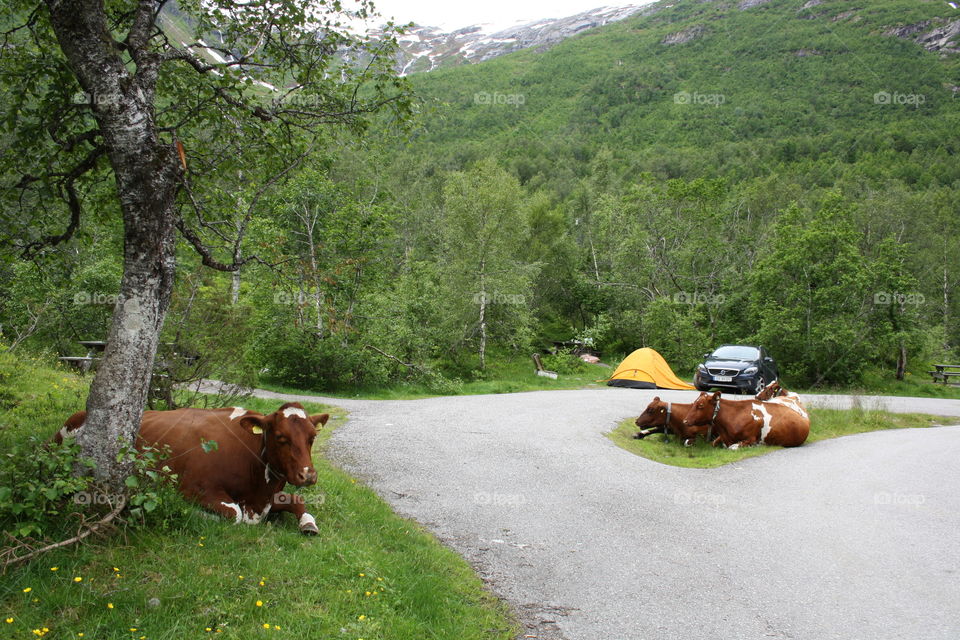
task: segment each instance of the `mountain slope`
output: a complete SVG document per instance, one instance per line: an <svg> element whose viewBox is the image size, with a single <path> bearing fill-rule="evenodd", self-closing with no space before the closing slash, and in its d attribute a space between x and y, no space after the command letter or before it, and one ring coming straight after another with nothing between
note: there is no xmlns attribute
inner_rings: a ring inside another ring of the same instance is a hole
<svg viewBox="0 0 960 640"><path fill-rule="evenodd" d="M927 166L946 184L960 178L953 162L941 163L938 153L954 157L960 100L954 100L960 81L955 31L960 12L946 2L915 0L867 0L855 4L842 0L744 0L740 2L667 0L632 18L568 39L543 53L527 50L479 64L414 76L415 85L425 98L440 105L418 138L416 147L430 149L426 164L448 165L491 154L514 158L525 167L519 170L525 179L539 173L549 183L559 173L580 171L584 161L602 146L611 149L622 172L650 171L667 177L725 174L739 177L765 174L774 165L823 161L851 163L867 155L889 156L884 162L890 175L912 180L903 162L915 149L932 154L913 159Z"/></svg>
<svg viewBox="0 0 960 640"><path fill-rule="evenodd" d="M628 5L613 7L601 7L563 18L545 19L501 29L492 30L484 25L474 25L448 32L433 27L416 25L400 40L401 54L398 61L398 71L404 75L468 63L483 62L508 53L528 48L542 50L583 31L622 20L643 10L642 6Z"/></svg>

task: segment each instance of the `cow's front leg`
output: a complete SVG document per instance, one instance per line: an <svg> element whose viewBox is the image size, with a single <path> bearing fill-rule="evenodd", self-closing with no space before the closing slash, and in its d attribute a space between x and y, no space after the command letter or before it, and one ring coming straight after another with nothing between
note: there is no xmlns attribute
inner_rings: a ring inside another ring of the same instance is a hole
<svg viewBox="0 0 960 640"><path fill-rule="evenodd" d="M663 432L663 427L650 427L652 428L645 429L638 431L634 438L635 439L642 439L654 433Z"/></svg>
<svg viewBox="0 0 960 640"><path fill-rule="evenodd" d="M736 450L753 446L757 444L757 440L750 438L739 441L727 447L731 450Z"/></svg>
<svg viewBox="0 0 960 640"><path fill-rule="evenodd" d="M317 535L319 532L314 517L306 511L303 497L299 495L282 492L278 492L273 496L272 509L273 512L285 511L293 514L297 520L300 532L306 535Z"/></svg>

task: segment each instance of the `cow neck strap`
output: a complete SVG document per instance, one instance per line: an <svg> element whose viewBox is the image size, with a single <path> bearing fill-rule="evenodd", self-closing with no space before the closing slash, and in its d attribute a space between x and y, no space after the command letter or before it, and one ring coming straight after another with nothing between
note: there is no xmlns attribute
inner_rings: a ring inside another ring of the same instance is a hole
<svg viewBox="0 0 960 640"><path fill-rule="evenodd" d="M272 477L276 479L284 479L283 475L273 470L266 458L266 445L264 444L261 452L260 457L262 461L265 465L266 471L266 477L269 482L269 478Z"/></svg>
<svg viewBox="0 0 960 640"><path fill-rule="evenodd" d="M715 423L716 418L719 412L721 404L720 403L720 399L718 399L716 403L714 411L708 428L707 439L708 443L712 441L712 434Z"/></svg>

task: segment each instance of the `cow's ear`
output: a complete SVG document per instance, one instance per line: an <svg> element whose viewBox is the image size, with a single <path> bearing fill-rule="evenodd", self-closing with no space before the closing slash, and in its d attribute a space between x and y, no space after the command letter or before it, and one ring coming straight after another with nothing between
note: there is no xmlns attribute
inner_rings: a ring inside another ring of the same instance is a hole
<svg viewBox="0 0 960 640"><path fill-rule="evenodd" d="M660 402L660 397L658 396L656 396L653 400L652 402Z"/></svg>
<svg viewBox="0 0 960 640"><path fill-rule="evenodd" d="M311 415L309 419L316 427L321 428L326 424L329 419L329 415L330 414L326 413L321 414Z"/></svg>
<svg viewBox="0 0 960 640"><path fill-rule="evenodd" d="M721 396L721 392L718 391L713 393L713 399L719 401Z"/></svg>
<svg viewBox="0 0 960 640"><path fill-rule="evenodd" d="M264 417L251 414L247 414L240 419L240 424L252 433L259 435L264 433L268 425L268 420Z"/></svg>

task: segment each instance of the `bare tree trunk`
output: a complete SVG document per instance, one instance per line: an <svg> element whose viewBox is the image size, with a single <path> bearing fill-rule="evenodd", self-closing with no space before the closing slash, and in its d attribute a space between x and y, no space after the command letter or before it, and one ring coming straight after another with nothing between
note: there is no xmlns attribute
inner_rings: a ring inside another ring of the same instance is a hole
<svg viewBox="0 0 960 640"><path fill-rule="evenodd" d="M487 332L486 313L487 299L484 270L485 268L485 263L481 261L480 286L480 293L479 297L480 305L480 314L479 319L480 339L479 352L480 366L480 370L485 370L485 355L487 339Z"/></svg>
<svg viewBox="0 0 960 640"><path fill-rule="evenodd" d="M949 325L950 316L949 311L949 282L946 255L945 251L943 273L943 319L944 335L943 350L945 356L949 349L950 338Z"/></svg>
<svg viewBox="0 0 960 640"><path fill-rule="evenodd" d="M239 301L239 296L241 281L240 270L238 269L231 274L232 281L231 282L231 304L237 305ZM237 261L240 259L239 253L234 255L234 260Z"/></svg>
<svg viewBox="0 0 960 640"><path fill-rule="evenodd" d="M175 197L179 167L173 145L159 141L152 106L159 61L138 55L136 75L132 75L112 43L102 0L47 0L54 32L81 87L86 91L114 172L124 225L124 271L108 337L108 344L93 381L87 401L87 421L77 437L84 455L96 461L95 477L111 484L120 483L129 470L116 459L121 447L130 443L139 429L160 332L172 294L174 270Z"/></svg>
<svg viewBox="0 0 960 640"><path fill-rule="evenodd" d="M235 225L236 235L238 240L235 244L232 259L235 264L240 263L242 256L242 252L240 239L243 237L245 230L245 221L241 219L237 219ZM237 305L239 301L239 297L241 282L241 275L239 267L231 273L231 305ZM238 201L238 210L245 210L245 204L242 198ZM242 183L242 171L238 177Z"/></svg>
<svg viewBox="0 0 960 640"><path fill-rule="evenodd" d="M896 379L901 381L904 379L907 363L907 350L902 338L899 345L896 374Z"/></svg>

